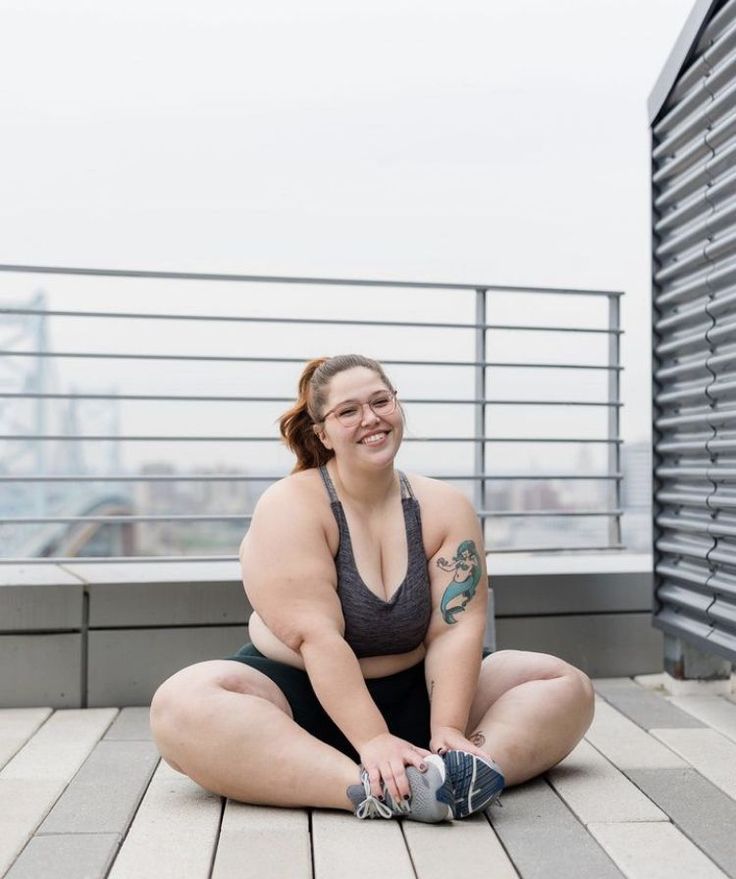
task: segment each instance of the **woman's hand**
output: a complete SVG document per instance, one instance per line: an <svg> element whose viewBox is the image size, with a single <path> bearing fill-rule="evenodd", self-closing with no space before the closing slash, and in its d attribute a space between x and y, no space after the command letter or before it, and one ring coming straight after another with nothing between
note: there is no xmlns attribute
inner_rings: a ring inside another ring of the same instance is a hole
<svg viewBox="0 0 736 879"><path fill-rule="evenodd" d="M383 797L382 781L396 803L400 803L411 796L410 786L405 773L405 766L410 765L414 766L420 771L427 771L422 758L430 755L431 751L415 746L409 742L386 732L373 737L360 748L360 761L368 773L372 794L377 797Z"/></svg>
<svg viewBox="0 0 736 879"><path fill-rule="evenodd" d="M484 751L468 739L460 730L450 727L438 727L433 730L430 746L432 751L441 755L445 754L447 750L459 750L468 752L474 754L487 760L491 759L488 753Z"/></svg>

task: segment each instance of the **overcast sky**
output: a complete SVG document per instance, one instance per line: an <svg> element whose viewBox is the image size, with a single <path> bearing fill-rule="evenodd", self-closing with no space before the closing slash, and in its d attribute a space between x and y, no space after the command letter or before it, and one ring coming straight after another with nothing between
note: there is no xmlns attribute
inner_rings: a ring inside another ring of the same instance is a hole
<svg viewBox="0 0 736 879"><path fill-rule="evenodd" d="M694 0L380 0L358 3L341 0L128 0L114 3L103 0L0 0L0 262L36 264L470 282L624 290L623 436L635 440L649 435L650 341L649 139L646 100ZM36 284L28 279L0 275L0 299L27 295Z"/></svg>

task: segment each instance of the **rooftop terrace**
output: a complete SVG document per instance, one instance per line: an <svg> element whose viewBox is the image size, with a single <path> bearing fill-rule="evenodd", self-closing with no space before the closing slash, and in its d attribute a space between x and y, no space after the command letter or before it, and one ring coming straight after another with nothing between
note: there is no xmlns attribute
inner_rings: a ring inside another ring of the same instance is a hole
<svg viewBox="0 0 736 879"><path fill-rule="evenodd" d="M404 820L360 822L349 815L325 810L288 810L245 805L211 795L161 761L148 733L147 708L107 708L53 711L48 708L0 710L0 874L12 879L43 876L179 879L310 879L350 876L431 879L461 874L465 879L559 877L700 877L736 876L736 695L668 697L656 688L657 677L599 679L596 718L585 739L565 761L545 776L503 794L503 807L449 825L423 825Z"/></svg>

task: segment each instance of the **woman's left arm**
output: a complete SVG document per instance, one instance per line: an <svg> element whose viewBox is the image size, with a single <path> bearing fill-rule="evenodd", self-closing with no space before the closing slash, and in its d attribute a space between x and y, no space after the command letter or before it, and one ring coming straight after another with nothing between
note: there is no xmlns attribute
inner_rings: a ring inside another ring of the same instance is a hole
<svg viewBox="0 0 736 879"><path fill-rule="evenodd" d="M426 648L425 671L431 706L431 750L458 749L487 756L465 736L470 709L478 683L487 615L488 587L483 540L479 521L469 500L459 492L453 494L443 506L443 515L448 523L441 547L428 564L432 599L432 616L424 643Z"/></svg>

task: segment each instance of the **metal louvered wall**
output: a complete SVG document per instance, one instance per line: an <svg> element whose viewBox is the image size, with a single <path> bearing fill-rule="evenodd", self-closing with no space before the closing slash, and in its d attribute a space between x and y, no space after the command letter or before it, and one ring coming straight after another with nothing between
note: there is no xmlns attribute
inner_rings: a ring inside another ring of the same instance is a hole
<svg viewBox="0 0 736 879"><path fill-rule="evenodd" d="M655 626L704 650L736 660L736 0L700 5L702 19L665 99L652 121L653 193L653 291Z"/></svg>

